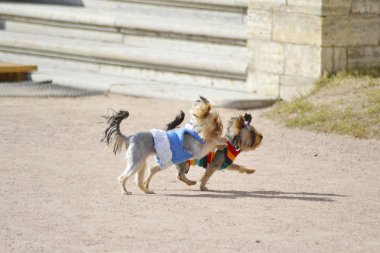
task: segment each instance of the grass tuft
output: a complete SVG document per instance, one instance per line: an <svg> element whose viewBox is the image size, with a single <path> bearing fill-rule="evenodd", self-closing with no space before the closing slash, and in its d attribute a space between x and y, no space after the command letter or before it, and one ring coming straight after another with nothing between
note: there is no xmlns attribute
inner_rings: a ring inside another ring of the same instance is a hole
<svg viewBox="0 0 380 253"><path fill-rule="evenodd" d="M272 110L265 113L266 117L282 122L289 127L300 127L315 131L334 133L353 136L359 138L373 138L380 139L380 79L368 74L370 72L361 72L354 73L342 72L335 75L325 75L316 82L315 87L309 95L299 97L289 102L283 101L276 103Z"/></svg>

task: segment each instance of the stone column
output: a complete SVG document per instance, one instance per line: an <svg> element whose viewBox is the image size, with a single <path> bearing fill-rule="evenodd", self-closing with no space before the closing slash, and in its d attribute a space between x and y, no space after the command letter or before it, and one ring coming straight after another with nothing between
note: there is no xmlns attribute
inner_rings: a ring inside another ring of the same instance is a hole
<svg viewBox="0 0 380 253"><path fill-rule="evenodd" d="M248 19L248 46L250 53L250 59L247 85L247 89L260 95L288 99L294 96L307 93L312 87L315 81L325 72L335 72L348 69L349 70L360 67L380 67L380 0L249 0Z"/></svg>
<svg viewBox="0 0 380 253"><path fill-rule="evenodd" d="M346 3L346 6L337 6L341 8L333 8L336 6L324 6L323 32L322 36L323 42L323 65L326 70L330 72L334 72L342 70L351 70L363 68L371 68L380 69L380 0L339 0L338 2ZM329 3L334 1L324 0Z"/></svg>

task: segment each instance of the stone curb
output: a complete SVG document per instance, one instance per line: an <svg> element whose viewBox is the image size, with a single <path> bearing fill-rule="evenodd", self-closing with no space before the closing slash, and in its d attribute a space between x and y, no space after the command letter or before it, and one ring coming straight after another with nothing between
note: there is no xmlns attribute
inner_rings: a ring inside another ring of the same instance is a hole
<svg viewBox="0 0 380 253"><path fill-rule="evenodd" d="M266 107L271 105L275 102L275 98L264 97L260 97L254 94L250 94L243 92L225 90L185 85L151 82L96 74L88 74L58 71L45 69L31 75L34 81L53 80L54 84L90 90L97 90L130 96L173 100L192 101L201 95L207 97L215 106L220 107L240 109L250 109Z"/></svg>

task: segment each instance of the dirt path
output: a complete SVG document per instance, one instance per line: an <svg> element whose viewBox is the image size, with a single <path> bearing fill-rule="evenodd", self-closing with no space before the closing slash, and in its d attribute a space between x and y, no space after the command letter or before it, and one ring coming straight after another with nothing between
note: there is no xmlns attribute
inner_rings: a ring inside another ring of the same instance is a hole
<svg viewBox="0 0 380 253"><path fill-rule="evenodd" d="M257 170L256 174L246 175L226 171L215 174L207 186L214 191L200 192L197 186L189 187L176 180L174 167L157 175L150 184L156 195L143 195L131 181L127 188L134 193L130 196L121 195L119 184L115 181L125 165L122 155L116 157L99 142L105 126L100 116L106 114L108 108L129 110L131 115L123 126L123 131L129 133L152 128L161 128L182 109L189 112L190 103L142 99L111 95L73 99L52 99L0 98L0 252L380 252L380 141L370 140L359 140L347 137L287 129L260 117L260 111L251 111L254 117L253 124L264 133L264 143L257 151L242 154L237 158L237 162ZM225 122L239 111L222 109L221 114ZM195 168L188 173L190 178L199 179L203 169Z"/></svg>

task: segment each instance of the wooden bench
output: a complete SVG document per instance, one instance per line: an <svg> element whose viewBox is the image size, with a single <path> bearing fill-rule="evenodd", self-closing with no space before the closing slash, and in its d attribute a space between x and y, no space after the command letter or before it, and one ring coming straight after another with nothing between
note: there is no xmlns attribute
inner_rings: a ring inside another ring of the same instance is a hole
<svg viewBox="0 0 380 253"><path fill-rule="evenodd" d="M5 81L9 82L18 81L23 81L27 80L28 74L33 71L37 70L37 66L33 65L26 65L16 64L12 63L0 62L0 81L4 82Z"/></svg>

